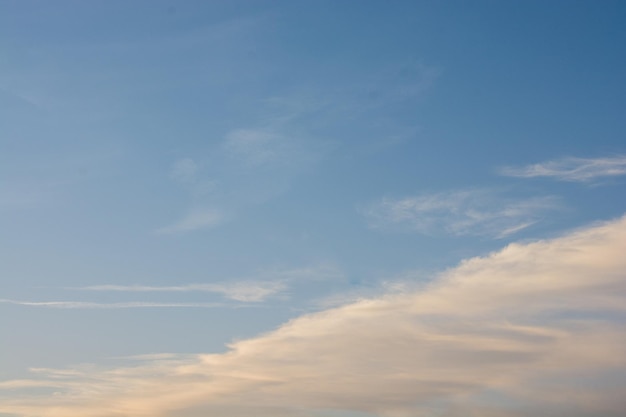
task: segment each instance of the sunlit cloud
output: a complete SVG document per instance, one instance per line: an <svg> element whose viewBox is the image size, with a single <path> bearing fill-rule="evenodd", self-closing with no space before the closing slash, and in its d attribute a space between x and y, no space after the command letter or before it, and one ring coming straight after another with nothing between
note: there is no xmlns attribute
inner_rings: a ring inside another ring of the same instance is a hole
<svg viewBox="0 0 626 417"><path fill-rule="evenodd" d="M545 213L558 208L558 200L551 196L520 199L507 199L490 190L480 189L421 195L397 199L386 198L366 208L363 212L371 227L375 228L417 232L425 234L477 235L498 238L504 238L528 227L540 220Z"/></svg>
<svg viewBox="0 0 626 417"><path fill-rule="evenodd" d="M578 182L591 182L602 178L626 175L626 155L601 158L579 158L571 157L558 159L539 163L522 167L505 167L499 170L502 175L523 178L545 177L563 181Z"/></svg>
<svg viewBox="0 0 626 417"><path fill-rule="evenodd" d="M12 394L0 400L0 411L23 417L158 417L222 415L230 417L259 416L342 416L342 412L389 417L553 415L575 417L602 416L617 417L623 415L626 391L623 382L626 377L626 333L623 325L626 314L626 217L588 227L558 238L508 246L489 255L466 260L457 267L441 273L419 289L407 287L291 320L272 332L253 338L232 343L226 353L157 357L144 359L136 365L116 368L76 367L60 379L53 371L40 371L30 380L6 381L0 387ZM27 390L29 386L48 386L55 395L33 393Z"/></svg>

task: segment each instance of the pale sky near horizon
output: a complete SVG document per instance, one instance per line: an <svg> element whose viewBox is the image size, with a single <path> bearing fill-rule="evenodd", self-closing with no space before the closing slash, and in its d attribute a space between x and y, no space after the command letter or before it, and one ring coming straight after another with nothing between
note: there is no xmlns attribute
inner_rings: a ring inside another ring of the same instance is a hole
<svg viewBox="0 0 626 417"><path fill-rule="evenodd" d="M626 4L618 1L139 1L0 0L0 417L194 417L210 415L229 417L414 417L473 416L620 417L626 407L626 137Z"/></svg>

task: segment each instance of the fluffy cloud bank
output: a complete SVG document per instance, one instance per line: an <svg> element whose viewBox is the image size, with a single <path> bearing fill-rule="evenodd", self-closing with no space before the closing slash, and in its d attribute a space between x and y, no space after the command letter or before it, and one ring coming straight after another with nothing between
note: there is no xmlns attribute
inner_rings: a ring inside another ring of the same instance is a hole
<svg viewBox="0 0 626 417"><path fill-rule="evenodd" d="M416 292L390 294L299 317L265 335L233 343L225 354L151 357L136 366L112 369L84 367L68 370L37 370L33 379L1 382L0 412L30 417L101 417L182 416L269 417L374 415L387 417L474 416L621 416L626 408L626 232L626 217L618 220L589 227L558 238L526 244L512 244L491 255L468 260L442 274ZM32 394L47 389L46 394Z"/></svg>

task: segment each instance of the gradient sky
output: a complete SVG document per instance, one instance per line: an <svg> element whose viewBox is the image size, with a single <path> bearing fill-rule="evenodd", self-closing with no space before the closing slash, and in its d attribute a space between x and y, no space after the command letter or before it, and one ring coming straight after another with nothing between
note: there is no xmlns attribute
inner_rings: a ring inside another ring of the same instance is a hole
<svg viewBox="0 0 626 417"><path fill-rule="evenodd" d="M535 415L554 417L622 416L626 405L626 75L626 3L617 1L77 1L0 0L0 417L266 417L505 417Z"/></svg>

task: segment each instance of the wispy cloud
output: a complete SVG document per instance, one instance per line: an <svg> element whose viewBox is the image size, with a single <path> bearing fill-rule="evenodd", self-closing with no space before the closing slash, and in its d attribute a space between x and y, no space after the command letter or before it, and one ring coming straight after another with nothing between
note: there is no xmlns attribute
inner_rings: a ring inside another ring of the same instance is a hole
<svg viewBox="0 0 626 417"><path fill-rule="evenodd" d="M321 152L313 142L305 140L300 136L290 132L290 128L276 123L269 123L270 126L231 130L212 150L212 155L205 155L207 170L193 158L182 158L175 161L170 172L170 178L184 188L189 194L187 205L191 207L185 216L171 225L157 229L156 234L167 234L182 233L211 228L222 224L225 219L224 213L229 213L229 217L235 217L244 207L260 204L288 189L295 177L311 166L317 159Z"/></svg>
<svg viewBox="0 0 626 417"><path fill-rule="evenodd" d="M142 308L214 308L227 306L225 304L217 303L178 303L156 302L130 302L104 303L85 301L28 301L4 299L0 299L0 303L11 304L24 306L65 309L119 309Z"/></svg>
<svg viewBox="0 0 626 417"><path fill-rule="evenodd" d="M195 181L199 168L197 164L193 159L189 158L181 158L174 163L170 173L170 177L174 180L183 183L190 183Z"/></svg>
<svg viewBox="0 0 626 417"><path fill-rule="evenodd" d="M493 191L484 189L474 189L442 193L428 194L398 199L385 199L366 208L364 213L371 227L406 230L427 234L477 235L504 238L528 227L540 220L543 214L558 207L558 200L552 196L521 199L510 199L502 197Z"/></svg>
<svg viewBox="0 0 626 417"><path fill-rule="evenodd" d="M201 417L206 415L303 417L340 415L342 411L391 417L406 416L485 416L566 415L572 417L595 415L614 417L623 415L625 393L622 382L626 374L626 333L622 330L626 309L626 256L626 218L592 226L556 239L524 244L512 244L488 256L470 259L437 277L419 290L398 291L297 318L270 333L231 344L227 353L174 357L142 361L137 366L103 369L82 366L60 378L54 373L39 372L30 380L4 381L0 388L12 390L10 398L0 398L0 412L26 416L52 417L177 416ZM56 395L27 391L30 386L49 386Z"/></svg>
<svg viewBox="0 0 626 417"><path fill-rule="evenodd" d="M382 108L388 110L406 102L419 99L438 77L439 70L419 64L393 65L394 66L359 78L342 79L334 86L321 88L317 85L301 87L276 96L255 98L254 109L247 118L256 122L236 126L225 132L206 150L175 160L169 177L189 192L189 201L183 203L193 211L200 207L211 207L234 218L240 216L248 207L264 203L290 189L298 177L312 168L333 149L347 147L360 153L370 153L402 143L414 135L418 128L414 125L397 124L379 116ZM218 226L220 221L199 222L185 217L172 225L160 228L159 233L182 233ZM354 143L337 138L333 131L354 130L355 126L359 126L357 134L361 139Z"/></svg>
<svg viewBox="0 0 626 417"><path fill-rule="evenodd" d="M313 282L338 279L344 277L343 273L337 268L329 264L321 264L308 267L295 268L270 269L257 272L257 279L240 280L211 283L197 283L178 285L127 285L107 284L64 288L68 290L74 290L95 292L142 293L191 293L195 292L220 294L223 298L223 302L179 302L145 301L103 302L78 300L48 301L41 301L6 299L0 299L0 304L9 304L30 307L64 309L123 309L146 308L236 308L248 306L258 306L273 298L288 299L287 290L292 287L305 285Z"/></svg>
<svg viewBox="0 0 626 417"><path fill-rule="evenodd" d="M158 229L156 230L156 234L175 234L188 232L215 227L225 220L225 216L216 209L209 208L207 209L194 209L192 210L179 220L172 224Z"/></svg>
<svg viewBox="0 0 626 417"><path fill-rule="evenodd" d="M503 175L522 178L547 177L563 181L580 182L591 182L600 178L611 177L626 175L626 155L601 158L582 158L568 157L539 163L522 167L504 167L498 171Z"/></svg>
<svg viewBox="0 0 626 417"><path fill-rule="evenodd" d="M289 143L287 142L276 133L269 130L261 129L238 129L229 133L224 143L224 147L227 153L241 159L244 164L257 167L278 162L282 159L282 163L289 162L284 160L285 157L288 152L286 148Z"/></svg>
<svg viewBox="0 0 626 417"><path fill-rule="evenodd" d="M306 282L342 278L343 274L339 269L330 265L322 264L309 267L299 268L270 269L257 272L257 279L236 280L211 283L195 283L180 285L165 285L161 286L147 285L121 285L109 284L70 288L76 290L108 292L203 292L220 294L225 298L235 301L256 303L264 301L271 297L281 294L288 289L290 285Z"/></svg>
<svg viewBox="0 0 626 417"><path fill-rule="evenodd" d="M269 297L282 291L287 287L284 283L279 281L271 282L251 282L220 283L216 284L190 284L178 286L161 286L123 285L100 285L77 288L81 290L97 291L132 292L201 292L218 293L229 299L242 302L258 302L263 301Z"/></svg>

